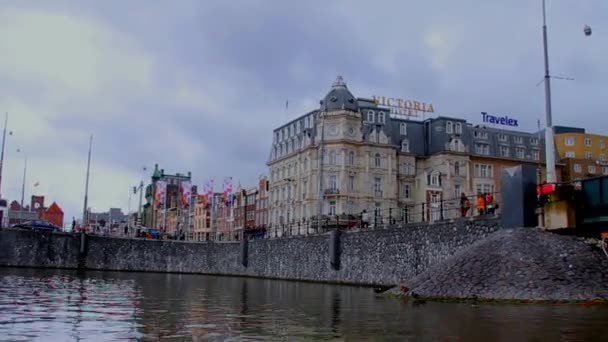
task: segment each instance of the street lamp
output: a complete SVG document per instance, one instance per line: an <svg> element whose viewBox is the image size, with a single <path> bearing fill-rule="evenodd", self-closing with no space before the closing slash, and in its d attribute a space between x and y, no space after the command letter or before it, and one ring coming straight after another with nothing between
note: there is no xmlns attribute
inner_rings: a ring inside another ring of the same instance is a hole
<svg viewBox="0 0 608 342"><path fill-rule="evenodd" d="M546 9L545 0L542 0L543 30L544 63L545 75L544 74L545 93L546 124L545 137L545 153L547 173L546 178L546 183L554 183L558 180L556 176L554 138L552 122L552 115L551 92L549 67L548 46L546 17ZM585 24L583 31L586 36L590 36L592 33L591 27Z"/></svg>
<svg viewBox="0 0 608 342"><path fill-rule="evenodd" d="M2 172L3 168L4 160L4 156L6 137L7 129L8 117L8 113L5 113L5 119L3 133L1 150L0 155L0 198L2 198L1 193ZM12 131L8 133L10 134L8 135L12 135Z"/></svg>
<svg viewBox="0 0 608 342"><path fill-rule="evenodd" d="M19 215L19 223L22 223L23 219L24 201L25 195L24 197L25 191L26 174L27 168L27 154L24 153L24 160L23 177L21 195L21 199ZM17 149L18 154L23 152L19 149Z"/></svg>

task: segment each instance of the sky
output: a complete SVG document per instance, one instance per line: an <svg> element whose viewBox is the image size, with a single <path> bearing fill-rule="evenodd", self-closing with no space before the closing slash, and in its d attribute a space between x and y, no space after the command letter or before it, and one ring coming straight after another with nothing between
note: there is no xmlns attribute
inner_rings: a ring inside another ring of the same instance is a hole
<svg viewBox="0 0 608 342"><path fill-rule="evenodd" d="M317 107L339 74L356 97L379 95L412 99L433 103L437 115L461 117L480 124L482 111L518 117L521 129L535 132L538 118L545 125L543 80L542 23L541 1L521 0L402 1L314 0L305 1L237 0L233 1L163 0L52 1L4 0L0 2L0 114L8 112L8 126L1 194L4 198L20 200L25 154L28 158L25 188L26 203L32 194L45 195L48 205L56 200L66 213L66 222L82 215L89 136L94 135L88 204L95 212L114 207L129 208L130 188L150 176L155 163L169 173L192 171L194 184L201 186L208 179L215 179L217 191L226 175L245 186L255 186L260 175L266 174L273 129ZM601 0L547 0L550 66L552 75L574 80L552 79L554 124L582 127L593 133L608 134L608 120L604 119L608 78L608 20L608 2ZM590 38L583 34L584 24L593 28ZM133 195L130 208L136 209L138 199Z"/></svg>

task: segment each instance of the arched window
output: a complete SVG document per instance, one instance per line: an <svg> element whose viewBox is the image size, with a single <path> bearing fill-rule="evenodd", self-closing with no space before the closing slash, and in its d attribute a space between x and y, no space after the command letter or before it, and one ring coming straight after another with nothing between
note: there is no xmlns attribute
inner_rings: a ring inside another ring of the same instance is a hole
<svg viewBox="0 0 608 342"><path fill-rule="evenodd" d="M329 164L331 165L335 165L337 162L336 152L332 150L329 154Z"/></svg>
<svg viewBox="0 0 608 342"><path fill-rule="evenodd" d="M381 157L379 153L377 153L375 154L374 163L375 167L380 167L381 165Z"/></svg>
<svg viewBox="0 0 608 342"><path fill-rule="evenodd" d="M400 134L403 135L407 135L407 127L406 123L400 123Z"/></svg>
<svg viewBox="0 0 608 342"><path fill-rule="evenodd" d="M446 124L446 133L451 134L453 133L453 123L451 121L447 121Z"/></svg>
<svg viewBox="0 0 608 342"><path fill-rule="evenodd" d="M401 151L404 152L409 152L409 140L405 139L401 141Z"/></svg>
<svg viewBox="0 0 608 342"><path fill-rule="evenodd" d="M381 112L378 113L378 122L382 124L386 123L385 122L385 113L381 111Z"/></svg>
<svg viewBox="0 0 608 342"><path fill-rule="evenodd" d="M368 111L367 112L367 120L368 122L372 122L376 121L374 119L374 111L370 110Z"/></svg>
<svg viewBox="0 0 608 342"><path fill-rule="evenodd" d="M455 133L458 134L462 134L462 124L460 122L456 122L458 123L455 123Z"/></svg>
<svg viewBox="0 0 608 342"><path fill-rule="evenodd" d="M287 176L290 177L292 174L292 166L290 163L288 166L288 172Z"/></svg>
<svg viewBox="0 0 608 342"><path fill-rule="evenodd" d="M308 164L308 160L309 159L305 158L302 165L303 170L306 171L307 169Z"/></svg>
<svg viewBox="0 0 608 342"><path fill-rule="evenodd" d="M454 174L456 175L460 175L460 162L458 161L457 160L454 164Z"/></svg>

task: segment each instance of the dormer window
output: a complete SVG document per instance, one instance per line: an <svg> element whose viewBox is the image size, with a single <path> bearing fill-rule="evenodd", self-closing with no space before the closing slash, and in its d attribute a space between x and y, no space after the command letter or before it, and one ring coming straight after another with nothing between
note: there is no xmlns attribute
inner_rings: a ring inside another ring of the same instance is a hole
<svg viewBox="0 0 608 342"><path fill-rule="evenodd" d="M374 119L374 112L370 110L367 113L367 120L368 122L372 122L376 121Z"/></svg>
<svg viewBox="0 0 608 342"><path fill-rule="evenodd" d="M409 152L409 140L405 139L401 141L401 152Z"/></svg>
<svg viewBox="0 0 608 342"><path fill-rule="evenodd" d="M453 123L451 121L447 121L446 124L446 133L448 134L452 134L453 132Z"/></svg>
<svg viewBox="0 0 608 342"><path fill-rule="evenodd" d="M429 175L427 181L428 181L428 185L433 186L441 186L441 180L440 173L438 172L434 172Z"/></svg>
<svg viewBox="0 0 608 342"><path fill-rule="evenodd" d="M378 122L382 124L386 123L385 122L385 113L383 112L379 112L378 115Z"/></svg>
<svg viewBox="0 0 608 342"><path fill-rule="evenodd" d="M400 123L400 134L403 135L407 135L407 124L405 123Z"/></svg>
<svg viewBox="0 0 608 342"><path fill-rule="evenodd" d="M462 134L462 124L460 122L456 122L458 123L455 123L455 134Z"/></svg>
<svg viewBox="0 0 608 342"><path fill-rule="evenodd" d="M381 158L380 154L376 153L374 159L374 163L375 167L380 167L381 165Z"/></svg>

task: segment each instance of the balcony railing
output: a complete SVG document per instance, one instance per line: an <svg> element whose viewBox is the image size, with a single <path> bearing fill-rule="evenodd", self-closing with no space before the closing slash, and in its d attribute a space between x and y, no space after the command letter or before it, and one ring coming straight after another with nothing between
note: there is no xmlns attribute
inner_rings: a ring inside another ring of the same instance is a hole
<svg viewBox="0 0 608 342"><path fill-rule="evenodd" d="M329 188L329 189L325 189L324 192L325 195L336 195L340 193L338 188Z"/></svg>

